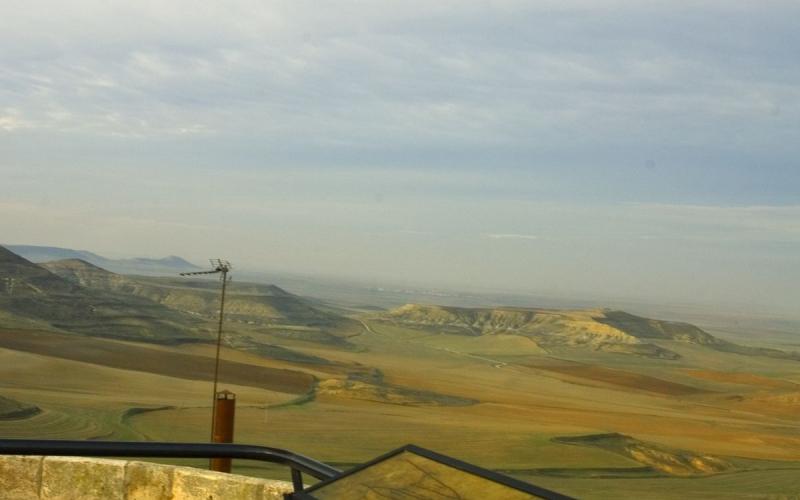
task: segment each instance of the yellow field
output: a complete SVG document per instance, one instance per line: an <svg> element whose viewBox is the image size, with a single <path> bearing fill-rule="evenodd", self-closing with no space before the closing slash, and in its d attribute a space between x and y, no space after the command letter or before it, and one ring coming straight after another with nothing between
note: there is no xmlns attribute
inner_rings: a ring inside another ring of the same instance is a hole
<svg viewBox="0 0 800 500"><path fill-rule="evenodd" d="M297 351L329 360L327 364L307 364L272 360L229 349L222 350L230 366L278 369L273 373L313 376L318 389L305 392L292 376L268 389L256 383L243 383L239 373L222 373L223 387L238 393L236 441L290 449L346 468L408 443L414 443L569 494L590 497L645 494L667 498L744 496L771 493L796 494L800 489L800 429L795 410L800 409L795 381L800 377L800 362L716 352L700 346L672 342L664 345L684 356L677 362L582 350L566 351L554 357L519 339L500 339L496 344L455 335L427 335L369 322L363 334L350 339L360 349L350 350L284 339L282 344ZM0 434L5 437L140 439L174 441L205 441L208 435L210 382L169 370L151 373L83 361L54 345L40 344L39 353L0 348L0 395L40 407L43 412L29 419L0 421ZM205 363L214 353L209 345L155 346L80 337L81 342L113 343L117 349L148 349L151 356L181 355ZM670 476L668 462L690 453L726 463L724 472ZM637 450L567 444L556 437L619 433L641 442ZM273 468L241 463L238 470L250 474L283 476ZM130 408L149 408L155 411L130 413Z"/></svg>

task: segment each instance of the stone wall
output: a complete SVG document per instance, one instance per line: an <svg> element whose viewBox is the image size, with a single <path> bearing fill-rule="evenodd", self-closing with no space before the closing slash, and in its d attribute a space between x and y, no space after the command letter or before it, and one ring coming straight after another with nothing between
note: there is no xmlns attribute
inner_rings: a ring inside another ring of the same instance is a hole
<svg viewBox="0 0 800 500"><path fill-rule="evenodd" d="M208 471L189 467L181 467L142 462L78 457L0 456L0 497L4 500L106 500L219 500L223 499L240 500L283 500L283 493L293 490L291 483Z"/></svg>

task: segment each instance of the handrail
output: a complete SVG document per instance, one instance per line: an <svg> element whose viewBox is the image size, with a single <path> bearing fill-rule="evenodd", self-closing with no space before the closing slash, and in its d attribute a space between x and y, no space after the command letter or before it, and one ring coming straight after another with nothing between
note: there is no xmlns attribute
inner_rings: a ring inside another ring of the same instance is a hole
<svg viewBox="0 0 800 500"><path fill-rule="evenodd" d="M46 440L0 439L0 455L45 455L68 456L123 457L177 458L221 458L244 459L275 463L288 466L292 472L292 480L295 492L303 489L301 471L321 480L329 479L342 473L338 469L305 456L286 450L275 448L251 445L220 443L137 442L91 441L69 440Z"/></svg>

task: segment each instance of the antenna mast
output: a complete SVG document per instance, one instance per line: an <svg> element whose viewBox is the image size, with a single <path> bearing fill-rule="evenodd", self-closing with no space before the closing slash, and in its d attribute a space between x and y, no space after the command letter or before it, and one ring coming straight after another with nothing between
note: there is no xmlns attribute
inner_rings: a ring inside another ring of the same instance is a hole
<svg viewBox="0 0 800 500"><path fill-rule="evenodd" d="M213 270L204 271L180 273L181 276L210 275L208 274L221 274L221 291L217 339L213 385L212 400L211 435L210 441L213 441L216 412L216 400L218 381L223 324L226 289L228 280L227 276L232 267L228 261L220 259L209 259Z"/></svg>

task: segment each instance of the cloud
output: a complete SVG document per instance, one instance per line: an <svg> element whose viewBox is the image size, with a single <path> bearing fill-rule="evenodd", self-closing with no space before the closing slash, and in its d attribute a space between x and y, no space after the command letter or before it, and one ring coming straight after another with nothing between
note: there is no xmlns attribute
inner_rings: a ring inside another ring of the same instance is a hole
<svg viewBox="0 0 800 500"><path fill-rule="evenodd" d="M4 111L0 111L0 131L10 132L31 127L32 125L21 118L16 110L12 109L7 109Z"/></svg>
<svg viewBox="0 0 800 500"><path fill-rule="evenodd" d="M643 270L668 277L677 296L689 289L679 278L690 262L699 276L715 267L718 291L749 289L744 271L770 265L777 284L792 274L778 268L796 253L799 222L800 67L796 62L798 2L639 2L630 0L386 1L233 0L223 3L78 1L67 4L32 0L0 3L0 199L27 207L0 216L3 234L46 244L94 242L97 248L162 249L163 253L206 252L211 239L218 254L245 252L253 265L266 261L288 263L299 269L331 270L419 279L465 280L503 285L570 281L578 286L596 274L600 288L641 291L616 280L635 278L626 266L638 259ZM228 241L212 235L228 229L237 235ZM535 255L538 265L519 272Z"/></svg>
<svg viewBox="0 0 800 500"><path fill-rule="evenodd" d="M502 233L500 234L488 234L484 235L485 238L499 240L537 240L541 238L537 235L525 234Z"/></svg>
<svg viewBox="0 0 800 500"><path fill-rule="evenodd" d="M723 2L702 2L680 8L658 3L614 2L483 2L389 3L380 7L344 1L324 7L307 2L233 2L225 6L110 4L87 1L64 8L38 2L0 8L0 37L0 106L15 103L37 128L93 135L159 139L166 133L203 129L203 139L218 137L220 151L232 136L250 151L279 144L300 154L311 148L345 150L369 148L395 158L403 148L412 147L430 159L460 148L556 149L612 143L688 144L724 147L733 132L750 138L739 147L761 150L786 139L784 129L797 121L800 92L789 46L796 36L787 21L797 9L786 3L765 10L750 3L730 7ZM713 45L697 37L704 32ZM60 120L47 119L58 112Z"/></svg>

